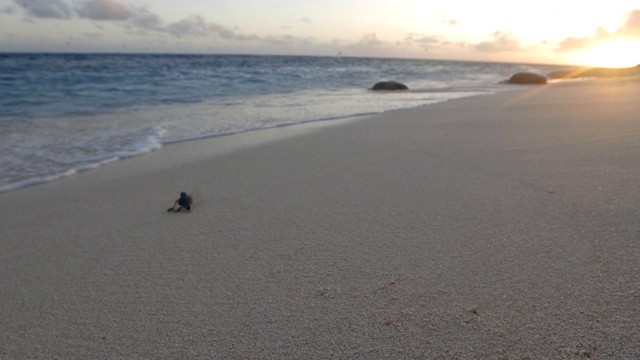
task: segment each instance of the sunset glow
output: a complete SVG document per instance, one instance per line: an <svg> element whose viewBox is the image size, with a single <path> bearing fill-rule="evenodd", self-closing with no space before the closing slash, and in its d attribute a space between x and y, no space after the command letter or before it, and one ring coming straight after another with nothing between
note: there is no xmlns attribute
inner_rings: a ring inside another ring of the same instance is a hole
<svg viewBox="0 0 640 360"><path fill-rule="evenodd" d="M586 50L576 54L575 58L575 62L582 65L597 67L603 67L616 68L631 67L640 64L640 39L615 39L602 44L594 46Z"/></svg>
<svg viewBox="0 0 640 360"><path fill-rule="evenodd" d="M630 66L640 63L640 5L637 0L611 0L605 5L597 2L540 0L524 11L519 3L506 0L427 2L416 0L352 0L330 1L268 0L220 1L193 0L179 3L169 0L0 0L0 52L92 52L293 55L404 58L587 65L594 66Z"/></svg>

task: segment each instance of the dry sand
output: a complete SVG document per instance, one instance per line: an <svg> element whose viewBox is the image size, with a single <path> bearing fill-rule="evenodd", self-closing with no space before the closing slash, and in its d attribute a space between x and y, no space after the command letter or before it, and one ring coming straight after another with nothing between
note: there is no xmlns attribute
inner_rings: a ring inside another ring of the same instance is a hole
<svg viewBox="0 0 640 360"><path fill-rule="evenodd" d="M0 290L0 359L264 359L562 359L638 359L640 353L640 83L636 81L598 81L544 86L528 90L464 99L352 121L291 127L168 146L156 152L48 184L1 194ZM180 191L193 192L196 203L192 213L166 213Z"/></svg>

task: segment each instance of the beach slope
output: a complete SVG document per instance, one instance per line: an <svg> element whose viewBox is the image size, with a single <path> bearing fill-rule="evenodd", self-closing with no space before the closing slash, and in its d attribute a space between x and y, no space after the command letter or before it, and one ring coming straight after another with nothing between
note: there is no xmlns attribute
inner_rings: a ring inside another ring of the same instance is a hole
<svg viewBox="0 0 640 360"><path fill-rule="evenodd" d="M416 109L396 111L328 126L304 125L166 146L159 151L54 182L1 194L0 225L0 359L215 358L478 359L640 358L640 82L603 80L549 85L489 96L460 99ZM195 202L192 213L166 213L181 191L192 192Z"/></svg>

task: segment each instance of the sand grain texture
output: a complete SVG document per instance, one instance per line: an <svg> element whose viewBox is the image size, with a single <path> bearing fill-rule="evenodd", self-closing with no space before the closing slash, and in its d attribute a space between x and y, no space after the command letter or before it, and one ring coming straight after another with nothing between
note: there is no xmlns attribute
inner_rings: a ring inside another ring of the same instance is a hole
<svg viewBox="0 0 640 360"><path fill-rule="evenodd" d="M640 359L640 113L640 83L632 81L599 81L564 85L550 85L526 91L465 99L328 126L315 125L265 131L169 146L151 154L44 185L2 194L0 259L0 359L234 358L467 359ZM165 213L180 191L194 192L195 204L192 213Z"/></svg>

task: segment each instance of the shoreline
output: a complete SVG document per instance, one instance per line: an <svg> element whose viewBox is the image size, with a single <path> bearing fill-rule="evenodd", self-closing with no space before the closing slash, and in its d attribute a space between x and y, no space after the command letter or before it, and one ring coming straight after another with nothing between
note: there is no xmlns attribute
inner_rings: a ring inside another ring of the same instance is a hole
<svg viewBox="0 0 640 360"><path fill-rule="evenodd" d="M183 144L204 141L210 141L219 138L246 136L246 139L241 139L242 146L231 146L225 142L220 146L220 153L237 150L236 148L256 146L262 143L289 136L293 134L304 132L306 128L312 129L321 127L338 125L342 122L355 121L362 118L379 115L380 114L363 114L327 119L305 121L294 123L280 124L268 127L243 130L227 133L223 133L187 139L164 142L158 148L146 149L141 152L118 158L107 158L101 161L70 169L58 174L55 174L40 178L32 178L10 184L0 185L0 195L4 193L46 184L52 182L58 181L83 173L92 171L102 167L145 156L168 147ZM295 129L298 131L284 132L281 134L272 134L273 131L290 127L301 127ZM268 136L252 136L252 133L259 133L263 132L267 132ZM212 153L218 154L216 150Z"/></svg>
<svg viewBox="0 0 640 360"><path fill-rule="evenodd" d="M74 168L64 170L63 172L42 177L25 179L17 182L0 185L0 194L57 181L99 168L135 158L144 156L172 145L192 142L212 140L218 138L232 136L241 136L245 134L251 139L257 143L268 140L261 140L259 136L250 136L253 132L272 131L291 127L312 128L326 126L332 126L334 123L339 124L344 121L353 121L358 119L381 115L391 111L399 111L413 108L402 108L398 109L387 110L379 113L366 113L302 121L287 123L280 123L267 126L260 128L254 128L231 131L226 133L219 133L184 139L167 141L161 141L155 140L156 144L151 144L146 146L138 151L129 154L111 157L105 155L103 159L98 161ZM415 107L418 108L462 98L481 96L489 96L495 93L463 95L449 99L443 100L433 103L426 104ZM279 137L271 134L266 137L268 139ZM502 90L499 92L508 91L515 91L513 90ZM290 135L282 135L285 137ZM293 134L298 133L294 131Z"/></svg>
<svg viewBox="0 0 640 360"><path fill-rule="evenodd" d="M108 157L103 160L66 170L63 172L42 177L27 179L12 183L0 185L0 194L41 185L75 176L81 173L93 171L96 169L140 157L177 144L211 140L218 138L232 136L240 136L257 132L276 130L289 127L322 126L326 125L331 126L334 122L338 125L343 121L352 121L356 119L378 116L390 112L417 109L463 98L491 96L505 92L526 92L531 85L506 85L513 88L491 93L463 96L410 108L388 110L380 113L362 114L331 118L272 125L267 127L241 130L225 133L214 134L205 136L164 142L158 147L153 145L149 148L143 149L138 153L112 158ZM640 81L640 77L618 77L616 78L587 78L565 79L555 79L543 86L569 86L573 85L584 86L600 86L597 84L636 82ZM269 138L274 137L270 134Z"/></svg>
<svg viewBox="0 0 640 360"><path fill-rule="evenodd" d="M638 218L640 164L636 158L640 135L640 82L605 81L592 86L553 84L521 91L473 97L343 121L314 123L170 145L154 152L57 181L0 194L2 201L0 256L0 357L55 358L194 358L440 358L479 359L510 358L634 358L640 354L640 305ZM192 213L167 214L166 210L182 191L192 192L195 202Z"/></svg>
<svg viewBox="0 0 640 360"><path fill-rule="evenodd" d="M5 163L0 182L0 190L38 183L95 167L99 163L130 157L149 152L171 142L281 125L375 113L440 101L447 98L469 95L469 91L479 92L494 92L507 74L526 68L546 72L559 69L550 65L522 65L498 63L461 63L448 61L316 58L311 59L258 56L253 58L213 55L200 58L189 57L155 56L151 59L124 54L109 56L88 55L79 57L61 54L50 58L46 55L8 56L3 59L5 70L14 75L6 79L13 90L4 103L2 118L4 132L0 136L0 161ZM374 93L366 90L377 80L389 77L406 82L412 90L399 95ZM281 67L287 67L287 72L270 70ZM169 71L150 71L151 66ZM91 91L86 91L85 84L93 84ZM98 83L94 82L96 75L102 80ZM65 72L73 68L71 75Z"/></svg>

